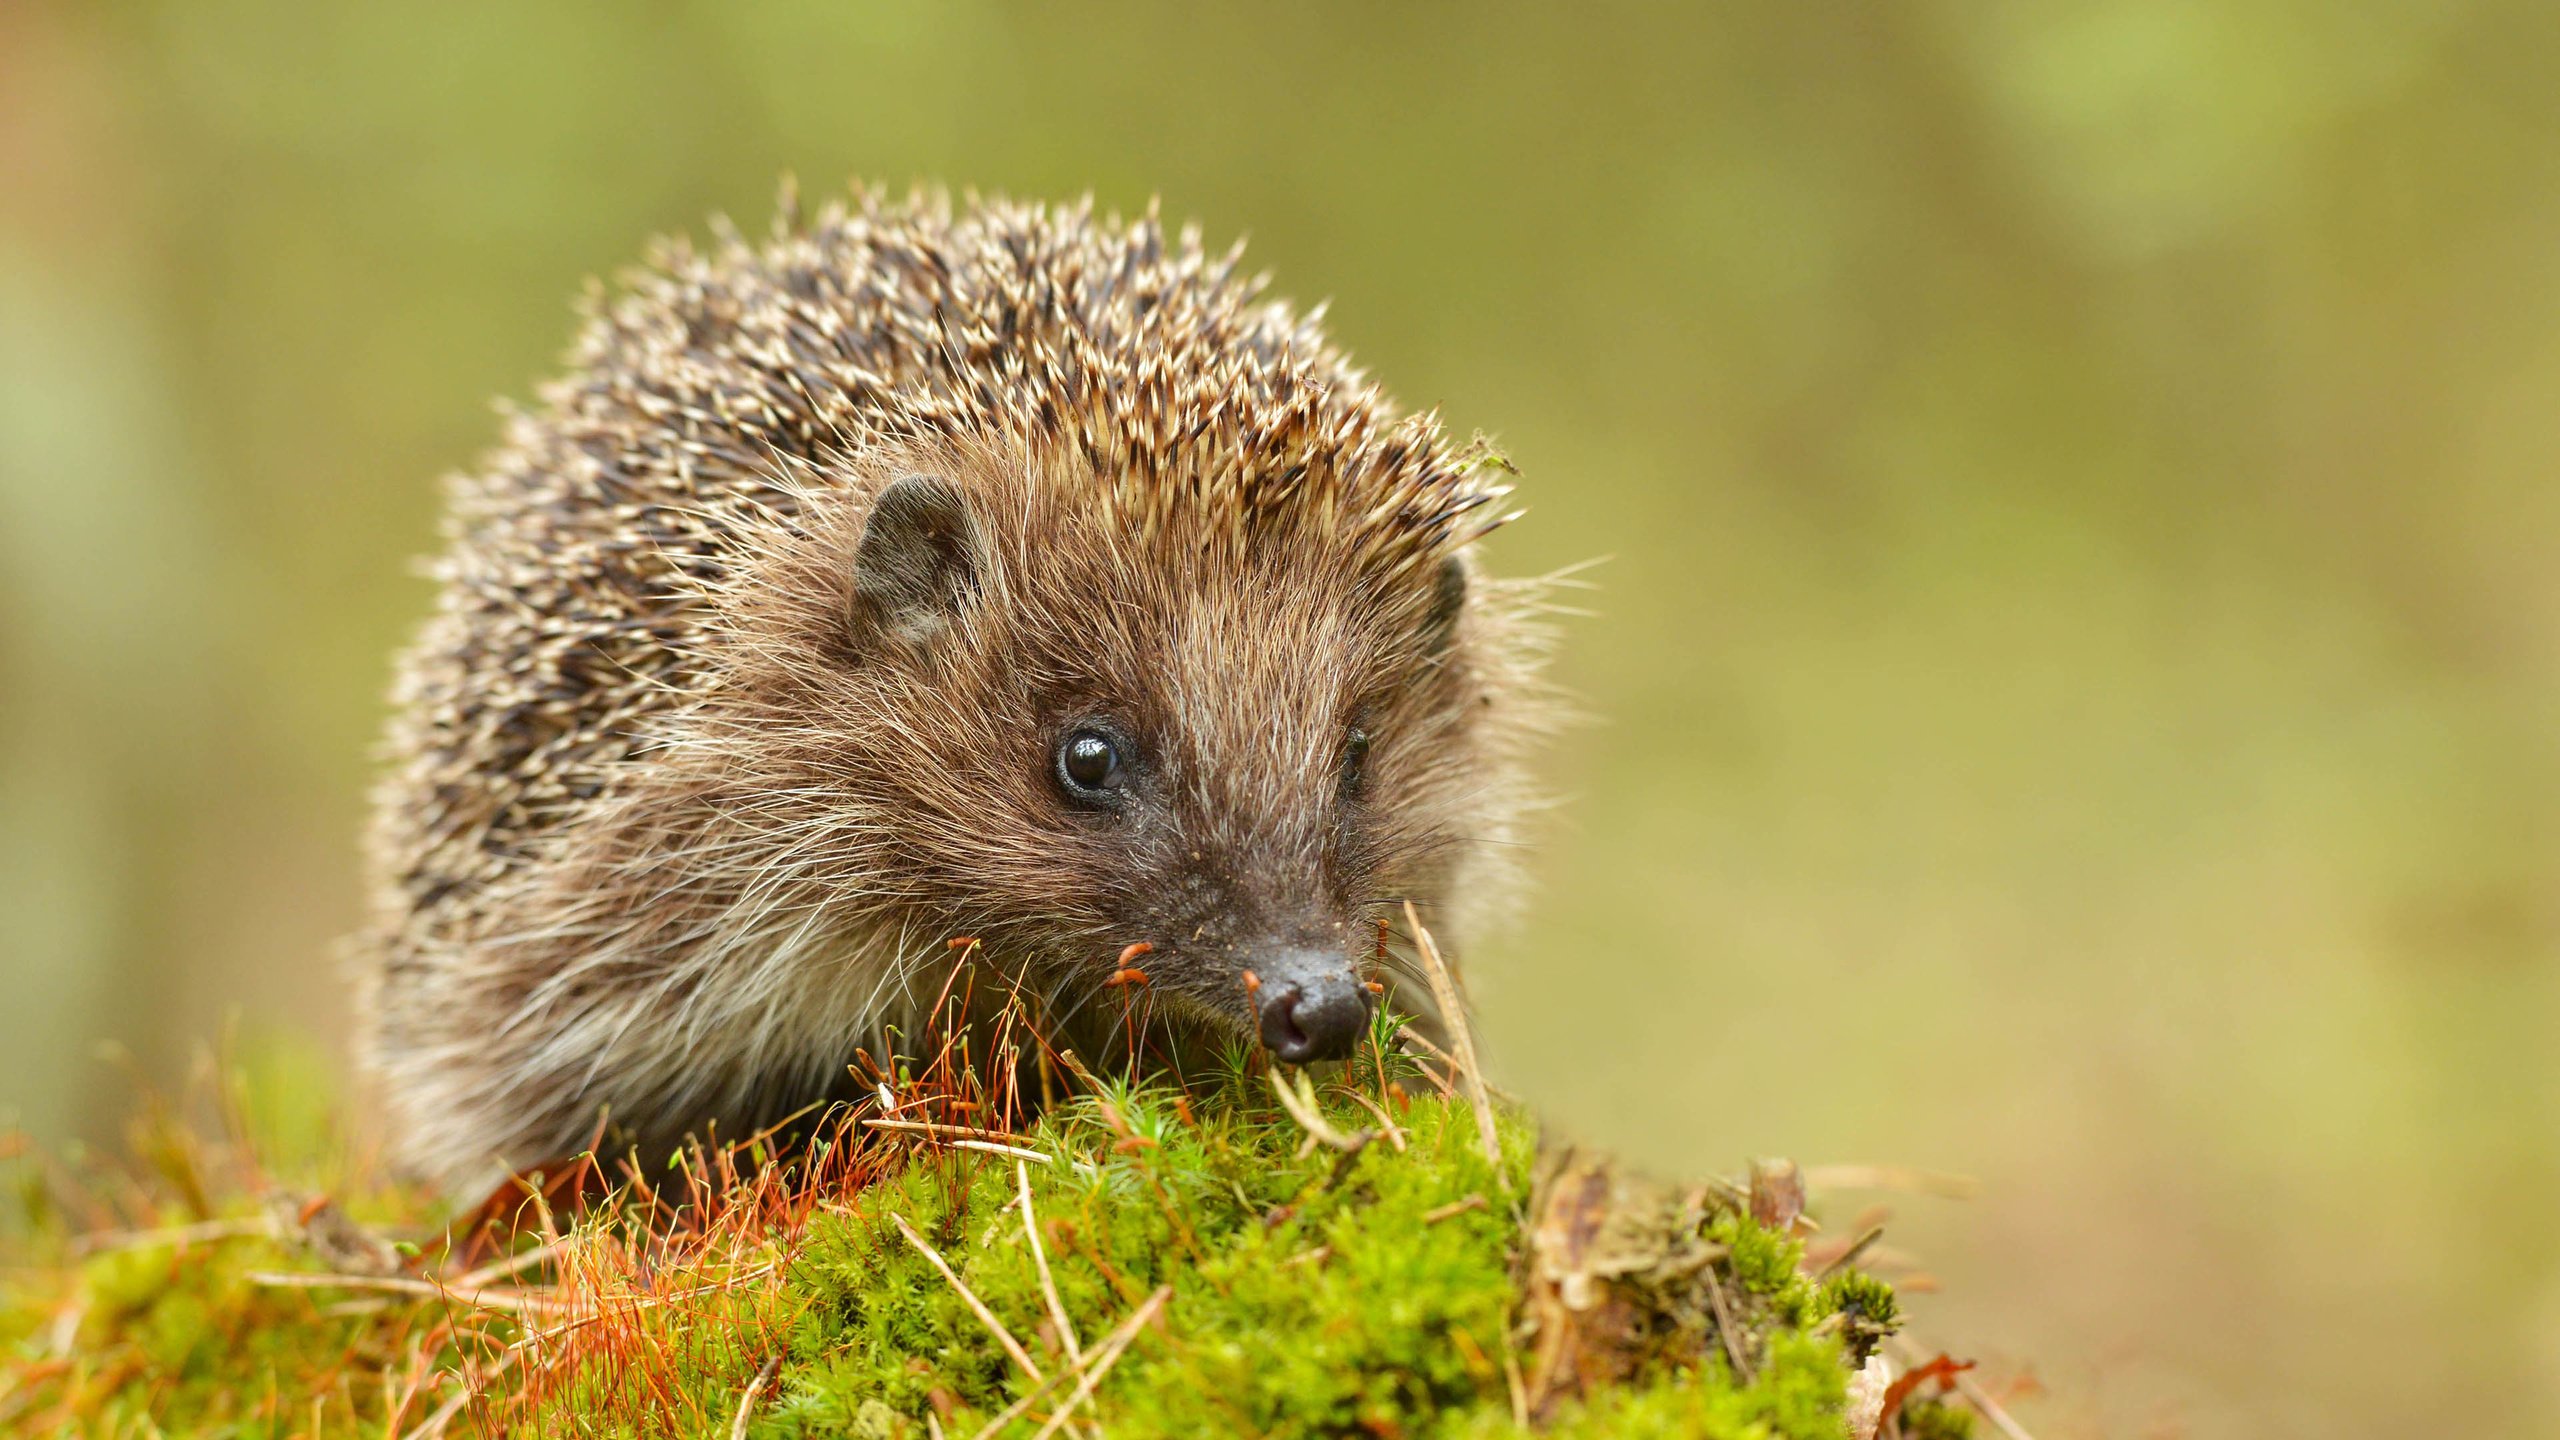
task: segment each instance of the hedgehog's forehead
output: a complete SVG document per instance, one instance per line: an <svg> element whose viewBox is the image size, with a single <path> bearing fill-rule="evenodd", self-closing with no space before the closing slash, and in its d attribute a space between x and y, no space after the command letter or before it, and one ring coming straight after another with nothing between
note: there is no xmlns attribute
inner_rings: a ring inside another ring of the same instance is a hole
<svg viewBox="0 0 2560 1440"><path fill-rule="evenodd" d="M995 642L1016 654L1049 657L1127 689L1260 694L1263 703L1305 714L1306 685L1332 689L1394 662L1442 594L1441 563L1490 525L1482 501L1503 493L1445 453L1429 427L1404 426L1405 444L1349 438L1242 450L1213 426L1188 443L1117 450L995 436L890 457L898 469L933 469L957 480L994 554L993 588L1006 602Z"/></svg>
<svg viewBox="0 0 2560 1440"><path fill-rule="evenodd" d="M1303 518L1246 523L1209 505L1176 509L1152 524L1134 524L1124 510L1089 495L1056 507L1024 507L1008 548L1008 585L1019 599L1051 612L1086 616L1097 628L1126 633L1152 646L1211 649L1252 645L1258 652L1337 642L1376 611L1395 609L1401 571L1373 540Z"/></svg>
<svg viewBox="0 0 2560 1440"><path fill-rule="evenodd" d="M1124 515L1089 495L1052 506L1026 506L1006 541L999 591L1008 611L1000 623L1009 643L1058 667L1069 689L1097 688L1194 717L1231 717L1243 708L1274 718L1332 714L1339 691L1357 686L1380 654L1383 639L1409 627L1403 617L1428 599L1401 593L1400 576L1356 538L1319 527L1273 524L1241 529L1231 517L1175 511L1156 527L1132 526Z"/></svg>
<svg viewBox="0 0 2560 1440"><path fill-rule="evenodd" d="M1301 435L1284 444L1229 425L1202 425L1155 443L1103 444L1086 435L1031 440L992 463L995 508L1034 542L1083 530L1103 538L1125 560L1168 572L1199 568L1220 577L1268 565L1336 580L1358 573L1389 579L1400 574L1427 575L1435 562L1499 524L1493 503L1509 492L1486 479L1487 465L1473 455L1453 455L1430 424L1413 420L1380 437L1361 429L1320 439Z"/></svg>

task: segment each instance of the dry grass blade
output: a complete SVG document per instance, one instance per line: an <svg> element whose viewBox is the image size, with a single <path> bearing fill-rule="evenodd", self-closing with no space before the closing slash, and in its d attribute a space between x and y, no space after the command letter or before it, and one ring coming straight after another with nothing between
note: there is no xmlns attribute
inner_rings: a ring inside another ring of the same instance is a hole
<svg viewBox="0 0 2560 1440"><path fill-rule="evenodd" d="M252 1271L245 1278L254 1285L276 1288L369 1290L457 1302L474 1307L515 1313L564 1314L576 1308L571 1302L546 1294L523 1289L465 1289L404 1277L315 1274Z"/></svg>
<svg viewBox="0 0 2560 1440"><path fill-rule="evenodd" d="M400 1440L434 1440L444 1434L454 1418L490 1388L514 1363L519 1352L510 1351L473 1379L417 1425L404 1433Z"/></svg>
<svg viewBox="0 0 2560 1440"><path fill-rule="evenodd" d="M2008 1413L1986 1389L1969 1376L1960 1374L1954 1378L1957 1389L1975 1409L2011 1440L2033 1440L2032 1436Z"/></svg>
<svg viewBox="0 0 2560 1440"><path fill-rule="evenodd" d="M1085 1370L1078 1385L1058 1411L1034 1436L1034 1440L1047 1440L1066 1424L1078 1406L1086 1400L1133 1341L1137 1333L1160 1310L1172 1293L1172 1286L1166 1285L1158 1288L1121 1326L1116 1328L1096 1352L1092 1365Z"/></svg>
<svg viewBox="0 0 2560 1440"><path fill-rule="evenodd" d="M1441 1060L1441 1068L1435 1068L1429 1063L1417 1063L1416 1069L1432 1086L1436 1094L1443 1099L1454 1099L1458 1093L1452 1077L1458 1067L1442 1053L1415 1034L1408 1032L1398 1038L1401 1052L1418 1062L1433 1059Z"/></svg>
<svg viewBox="0 0 2560 1440"><path fill-rule="evenodd" d="M1026 1142L1030 1137L1002 1131L932 1122L898 1120L872 1117L860 1121L864 1127L879 1130L922 1134L949 1140L971 1140L980 1142L1017 1145Z"/></svg>
<svg viewBox="0 0 2560 1440"><path fill-rule="evenodd" d="M1501 1357L1513 1422L1516 1427L1525 1431L1530 1427L1531 1420L1525 1383L1507 1329Z"/></svg>
<svg viewBox="0 0 2560 1440"><path fill-rule="evenodd" d="M47 1361L69 1361L76 1348L81 1328L93 1308L94 1299L84 1294L63 1305L56 1313L46 1330L46 1340L41 1352Z"/></svg>
<svg viewBox="0 0 2560 1440"><path fill-rule="evenodd" d="M1808 1167L1802 1173L1807 1187L1817 1190L1871 1190L1929 1195L1942 1198L1971 1199L1980 1195L1981 1183L1969 1176L1900 1166L1846 1164Z"/></svg>
<svg viewBox="0 0 2560 1440"><path fill-rule="evenodd" d="M1487 1161L1499 1168L1501 1157L1492 1110L1461 997L1454 978L1410 900L1404 904L1405 916L1435 998L1447 1026L1456 1062L1474 1111L1481 1143Z"/></svg>
<svg viewBox="0 0 2560 1440"><path fill-rule="evenodd" d="M77 1258L99 1253L162 1245L180 1246L226 1239L273 1236L274 1227L264 1220L213 1220L193 1224L152 1229L83 1234L71 1242L71 1254Z"/></svg>
<svg viewBox="0 0 2560 1440"><path fill-rule="evenodd" d="M1701 1272L1715 1318L1720 1339L1735 1376L1747 1385L1753 1380L1755 1373L1744 1354L1740 1339L1736 1334L1733 1316L1720 1284L1711 1270Z"/></svg>
<svg viewBox="0 0 2560 1440"><path fill-rule="evenodd" d="M1072 1049L1059 1051L1057 1058L1061 1066L1068 1071L1089 1094L1098 1095L1104 1094L1108 1089L1077 1056Z"/></svg>
<svg viewBox="0 0 2560 1440"><path fill-rule="evenodd" d="M1070 1364L1080 1369L1082 1365L1082 1353L1071 1322L1056 1289L1040 1238L1027 1167L1018 1162L1019 1205L1044 1299Z"/></svg>
<svg viewBox="0 0 2560 1440"><path fill-rule="evenodd" d="M954 1147L1041 1163L1045 1165L1054 1164L1054 1157L1040 1151L996 1142L967 1139L955 1139L948 1142Z"/></svg>
<svg viewBox="0 0 2560 1440"><path fill-rule="evenodd" d="M1426 1225L1436 1224L1466 1212L1486 1208L1489 1203L1486 1196L1479 1192L1472 1192L1460 1199L1424 1212L1421 1218Z"/></svg>
<svg viewBox="0 0 2560 1440"><path fill-rule="evenodd" d="M969 1308L990 1331L1010 1358L1036 1383L1043 1378L1042 1372L995 1315L957 1275L936 1249L923 1239L903 1217L892 1214L890 1218L907 1241L937 1269Z"/></svg>
<svg viewBox="0 0 2560 1440"><path fill-rule="evenodd" d="M1081 1369L1071 1369L1058 1372L1031 1388L995 1416L973 1436L971 1440L990 1440L1032 1408L1056 1386L1071 1375L1081 1375Z"/></svg>
<svg viewBox="0 0 2560 1440"><path fill-rule="evenodd" d="M743 1440L757 1404L778 1373L783 1356L778 1353L767 1359L742 1393L730 1430L730 1440Z"/></svg>
<svg viewBox="0 0 2560 1440"><path fill-rule="evenodd" d="M1302 1071L1298 1076L1298 1089L1294 1090L1276 1067L1266 1073L1284 1109L1315 1140L1338 1151L1355 1152L1366 1143L1331 1126L1324 1117L1313 1093L1312 1084Z"/></svg>
<svg viewBox="0 0 2560 1440"><path fill-rule="evenodd" d="M1864 1230L1838 1254L1825 1260L1816 1272L1818 1278L1827 1278L1841 1270L1856 1263L1871 1250L1884 1233L1882 1225L1873 1225Z"/></svg>
<svg viewBox="0 0 2560 1440"><path fill-rule="evenodd" d="M1032 1408L1055 1385L1072 1372L1082 1378L1084 1371L1080 1367L1073 1372L1063 1371L1036 1386L995 1416L975 1434L972 1440L990 1440ZM1171 1286L1165 1286L1105 1336L1101 1346L1094 1353L1098 1361L1107 1356L1114 1359L1171 1292Z"/></svg>
<svg viewBox="0 0 2560 1440"><path fill-rule="evenodd" d="M2033 1440L2032 1436L1992 1397L1986 1389L1968 1376L1960 1374L1954 1378L1957 1389L1975 1409L2011 1440Z"/></svg>
<svg viewBox="0 0 2560 1440"><path fill-rule="evenodd" d="M1953 1385L1973 1409L2009 1440L2034 1440L2033 1436L1978 1382L1960 1371L1952 1376ZM1921 1365L1932 1352L1906 1335L1891 1337L1888 1343L1907 1366Z"/></svg>
<svg viewBox="0 0 2560 1440"><path fill-rule="evenodd" d="M1458 1060L1417 1030L1409 1028L1397 1032L1398 1046L1410 1057L1437 1061L1453 1075L1462 1068ZM1487 1080L1484 1089L1491 1096L1513 1104L1521 1103L1517 1095ZM1456 1090L1446 1079L1425 1066L1424 1070L1442 1096L1454 1096Z"/></svg>
<svg viewBox="0 0 2560 1440"><path fill-rule="evenodd" d="M1346 1088L1344 1092L1369 1111L1380 1123L1382 1131L1394 1150L1403 1154L1407 1149L1407 1143L1403 1133L1384 1108L1355 1089Z"/></svg>

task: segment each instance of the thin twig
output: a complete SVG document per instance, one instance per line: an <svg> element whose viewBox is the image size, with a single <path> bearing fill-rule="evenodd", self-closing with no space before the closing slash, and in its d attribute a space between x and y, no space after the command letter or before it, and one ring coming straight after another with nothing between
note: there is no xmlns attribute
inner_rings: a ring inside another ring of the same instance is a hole
<svg viewBox="0 0 2560 1440"><path fill-rule="evenodd" d="M1351 1171L1359 1157L1376 1138L1378 1132L1365 1128L1356 1132L1350 1137L1355 1144L1341 1152L1321 1188L1321 1193L1328 1193L1338 1188Z"/></svg>
<svg viewBox="0 0 2560 1440"><path fill-rule="evenodd" d="M1426 1224L1436 1224L1468 1211L1486 1208L1489 1203L1486 1196L1479 1192L1473 1192L1460 1199L1425 1212L1420 1218Z"/></svg>
<svg viewBox="0 0 2560 1440"><path fill-rule="evenodd" d="M202 1241L275 1235L274 1227L264 1220L227 1219L156 1229L102 1232L80 1236L72 1242L71 1253L75 1259L99 1253L160 1245L182 1246Z"/></svg>
<svg viewBox="0 0 2560 1440"><path fill-rule="evenodd" d="M1397 1033L1398 1043L1412 1059L1436 1059L1454 1075L1462 1068L1459 1061L1446 1050L1430 1040L1418 1030L1409 1027ZM1520 1104L1519 1096L1487 1080L1484 1085L1488 1094L1507 1103ZM1449 1080L1425 1066L1424 1071L1445 1096L1454 1095L1454 1088Z"/></svg>
<svg viewBox="0 0 2560 1440"><path fill-rule="evenodd" d="M1079 1367L1058 1372L1032 1388L995 1416L975 1434L972 1440L990 1440L1032 1408L1053 1388L1072 1374L1081 1377L1083 1370ZM1094 1352L1098 1357L1106 1352L1116 1353L1116 1347L1124 1346L1137 1328L1149 1318L1148 1306L1143 1305L1105 1336L1100 1348ZM1168 1285L1160 1294L1171 1290Z"/></svg>
<svg viewBox="0 0 2560 1440"><path fill-rule="evenodd" d="M1045 1165L1055 1164L1054 1158L1045 1152L996 1142L967 1139L955 1139L948 1142L953 1148L963 1149L1041 1163Z"/></svg>
<svg viewBox="0 0 2560 1440"><path fill-rule="evenodd" d="M245 1277L253 1284L275 1288L372 1290L460 1302L471 1306L514 1313L567 1313L576 1308L568 1301L521 1288L468 1290L407 1277L313 1274L252 1271Z"/></svg>
<svg viewBox="0 0 2560 1440"><path fill-rule="evenodd" d="M2009 1440L2034 1440L2033 1436L1981 1385L1959 1370L1951 1378L1955 1387L1974 1408ZM1892 1337L1888 1343L1900 1354L1906 1366L1921 1365L1932 1352L1906 1335Z"/></svg>
<svg viewBox="0 0 2560 1440"><path fill-rule="evenodd" d="M864 1127L890 1131L918 1133L951 1140L970 1140L1003 1144L1018 1144L1031 1138L1007 1132L933 1122L896 1120L873 1117L861 1121Z"/></svg>
<svg viewBox="0 0 2560 1440"><path fill-rule="evenodd" d="M1525 1431L1531 1425L1525 1383L1518 1364L1508 1327L1503 1330L1503 1345L1501 1357L1515 1427Z"/></svg>
<svg viewBox="0 0 2560 1440"><path fill-rule="evenodd" d="M1062 1049L1057 1056L1060 1065L1082 1084L1090 1094L1100 1096L1108 1089L1099 1078L1094 1075L1076 1055L1072 1049Z"/></svg>
<svg viewBox="0 0 2560 1440"><path fill-rule="evenodd" d="M1969 1176L1900 1166L1846 1164L1808 1167L1801 1173L1808 1188L1818 1190L1856 1189L1922 1194L1955 1199L1971 1199L1981 1194L1981 1182Z"/></svg>
<svg viewBox="0 0 2560 1440"><path fill-rule="evenodd" d="M744 1440L755 1408L764 1391L775 1379L783 1358L778 1352L766 1360L742 1394L730 1430L730 1440Z"/></svg>
<svg viewBox="0 0 2560 1440"><path fill-rule="evenodd" d="M1398 1153L1405 1153L1407 1146L1404 1135L1384 1108L1357 1090L1346 1088L1344 1092L1372 1113L1379 1121L1385 1136Z"/></svg>
<svg viewBox="0 0 2560 1440"><path fill-rule="evenodd" d="M1407 1045L1404 1052L1416 1062L1416 1070L1430 1082L1441 1099L1448 1100L1457 1098L1457 1087L1453 1079L1456 1067L1453 1062L1442 1068L1436 1068L1425 1062L1426 1052L1422 1049ZM1409 1039L1419 1040L1419 1036L1408 1036Z"/></svg>
<svg viewBox="0 0 2560 1440"><path fill-rule="evenodd" d="M1716 1317L1720 1339L1733 1368L1736 1380L1747 1387L1755 1378L1753 1369L1746 1359L1735 1331L1735 1323L1720 1283L1710 1269L1701 1273L1706 1283L1711 1306Z"/></svg>
<svg viewBox="0 0 2560 1440"><path fill-rule="evenodd" d="M48 1333L44 1354L51 1360L69 1360L76 1345L80 1329L92 1309L93 1298L85 1286L82 1291L56 1312Z"/></svg>
<svg viewBox="0 0 2560 1440"><path fill-rule="evenodd" d="M1302 1070L1298 1077L1300 1089L1294 1091L1276 1066L1266 1074L1283 1107L1310 1136L1324 1145L1337 1150L1355 1152L1365 1143L1336 1129L1324 1117L1312 1091L1312 1085Z"/></svg>
<svg viewBox="0 0 2560 1440"><path fill-rule="evenodd" d="M1443 1048L1416 1029L1408 1028L1397 1032L1396 1038L1399 1045L1410 1055L1438 1060L1453 1074L1460 1068L1457 1061Z"/></svg>
<svg viewBox="0 0 2560 1440"><path fill-rule="evenodd" d="M2032 1436L2010 1415L1984 1387L1967 1375L1959 1373L1954 1378L1957 1389L1975 1408L2010 1440L2033 1440Z"/></svg>
<svg viewBox="0 0 2560 1440"><path fill-rule="evenodd" d="M1493 1114L1460 993L1429 932L1422 926L1411 900L1403 904L1407 921L1437 1004L1441 1009L1475 1115L1479 1136L1487 1161L1498 1169L1502 1160Z"/></svg>
<svg viewBox="0 0 2560 1440"><path fill-rule="evenodd" d="M1826 1279L1835 1273L1857 1262L1884 1234L1883 1225L1872 1225L1853 1240L1841 1254L1823 1264L1816 1273L1815 1279Z"/></svg>
<svg viewBox="0 0 2560 1440"><path fill-rule="evenodd" d="M971 1440L989 1440L1029 1410L1052 1389L1071 1375L1080 1375L1081 1371L1076 1368L1057 1372L1033 1387L995 1416L973 1436Z"/></svg>
<svg viewBox="0 0 2560 1440"><path fill-rule="evenodd" d="M957 1275L939 1253L900 1216L892 1214L890 1218L908 1242L938 1270L977 1317L993 1334L1007 1354L1035 1383L1043 1378L1041 1371L993 1313Z"/></svg>
<svg viewBox="0 0 2560 1440"><path fill-rule="evenodd" d="M1065 1425L1077 1407L1087 1399L1135 1338L1136 1334L1162 1307L1173 1291L1170 1284L1159 1287L1119 1329L1096 1352L1093 1365L1085 1371L1076 1389L1032 1440L1046 1440Z"/></svg>
<svg viewBox="0 0 2560 1440"><path fill-rule="evenodd" d="M1019 1204L1043 1296L1071 1365L1081 1369L1082 1357L1078 1340L1055 1285L1040 1238L1026 1166L1018 1163Z"/></svg>

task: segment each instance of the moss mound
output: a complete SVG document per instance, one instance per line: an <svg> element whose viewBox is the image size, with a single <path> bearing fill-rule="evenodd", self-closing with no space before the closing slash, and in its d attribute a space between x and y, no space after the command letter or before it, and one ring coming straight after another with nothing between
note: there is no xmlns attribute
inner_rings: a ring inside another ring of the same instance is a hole
<svg viewBox="0 0 2560 1440"><path fill-rule="evenodd" d="M156 1174L80 1184L29 1171L39 1224L20 1240L0 1313L0 1427L33 1434L692 1436L1362 1436L1661 1435L1839 1440L1852 1372L1896 1321L1891 1289L1850 1269L1810 1274L1792 1226L1763 1224L1725 1187L1660 1191L1539 1149L1532 1124L1504 1111L1487 1139L1466 1099L1414 1094L1376 1073L1288 1093L1237 1072L1207 1094L1103 1083L1018 1134L981 1129L946 1095L901 1094L784 1161L748 1149L681 1157L641 1198L565 1220L534 1199L496 1244L456 1223L423 1252L371 1237L434 1234L416 1197L339 1177L346 1209L280 1183L235 1147L155 1137ZM1899 1418L1907 1433L1944 1434L1963 1417L1915 1402Z"/></svg>

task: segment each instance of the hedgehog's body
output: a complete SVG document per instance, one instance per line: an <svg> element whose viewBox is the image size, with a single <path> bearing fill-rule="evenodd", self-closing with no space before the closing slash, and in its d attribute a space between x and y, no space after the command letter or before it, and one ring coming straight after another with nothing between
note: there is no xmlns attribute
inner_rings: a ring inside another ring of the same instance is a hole
<svg viewBox="0 0 2560 1440"><path fill-rule="evenodd" d="M1452 451L1428 419L1400 419L1320 334L1185 236L1034 207L864 204L753 248L732 236L706 257L677 246L593 321L559 382L482 473L457 484L438 613L406 660L374 833L378 912L364 955L370 1054L415 1167L453 1179L575 1151L604 1112L651 1145L715 1118L729 1134L836 1091L848 1060L941 991L953 936L979 937L988 994L1021 985L1070 1017L1135 944L1166 1022L1263 1035L1285 1054L1339 1052L1360 1017L1350 972L1395 901L1475 909L1517 828L1536 660L1525 590L1469 580L1459 550L1493 523L1480 455Z"/></svg>

